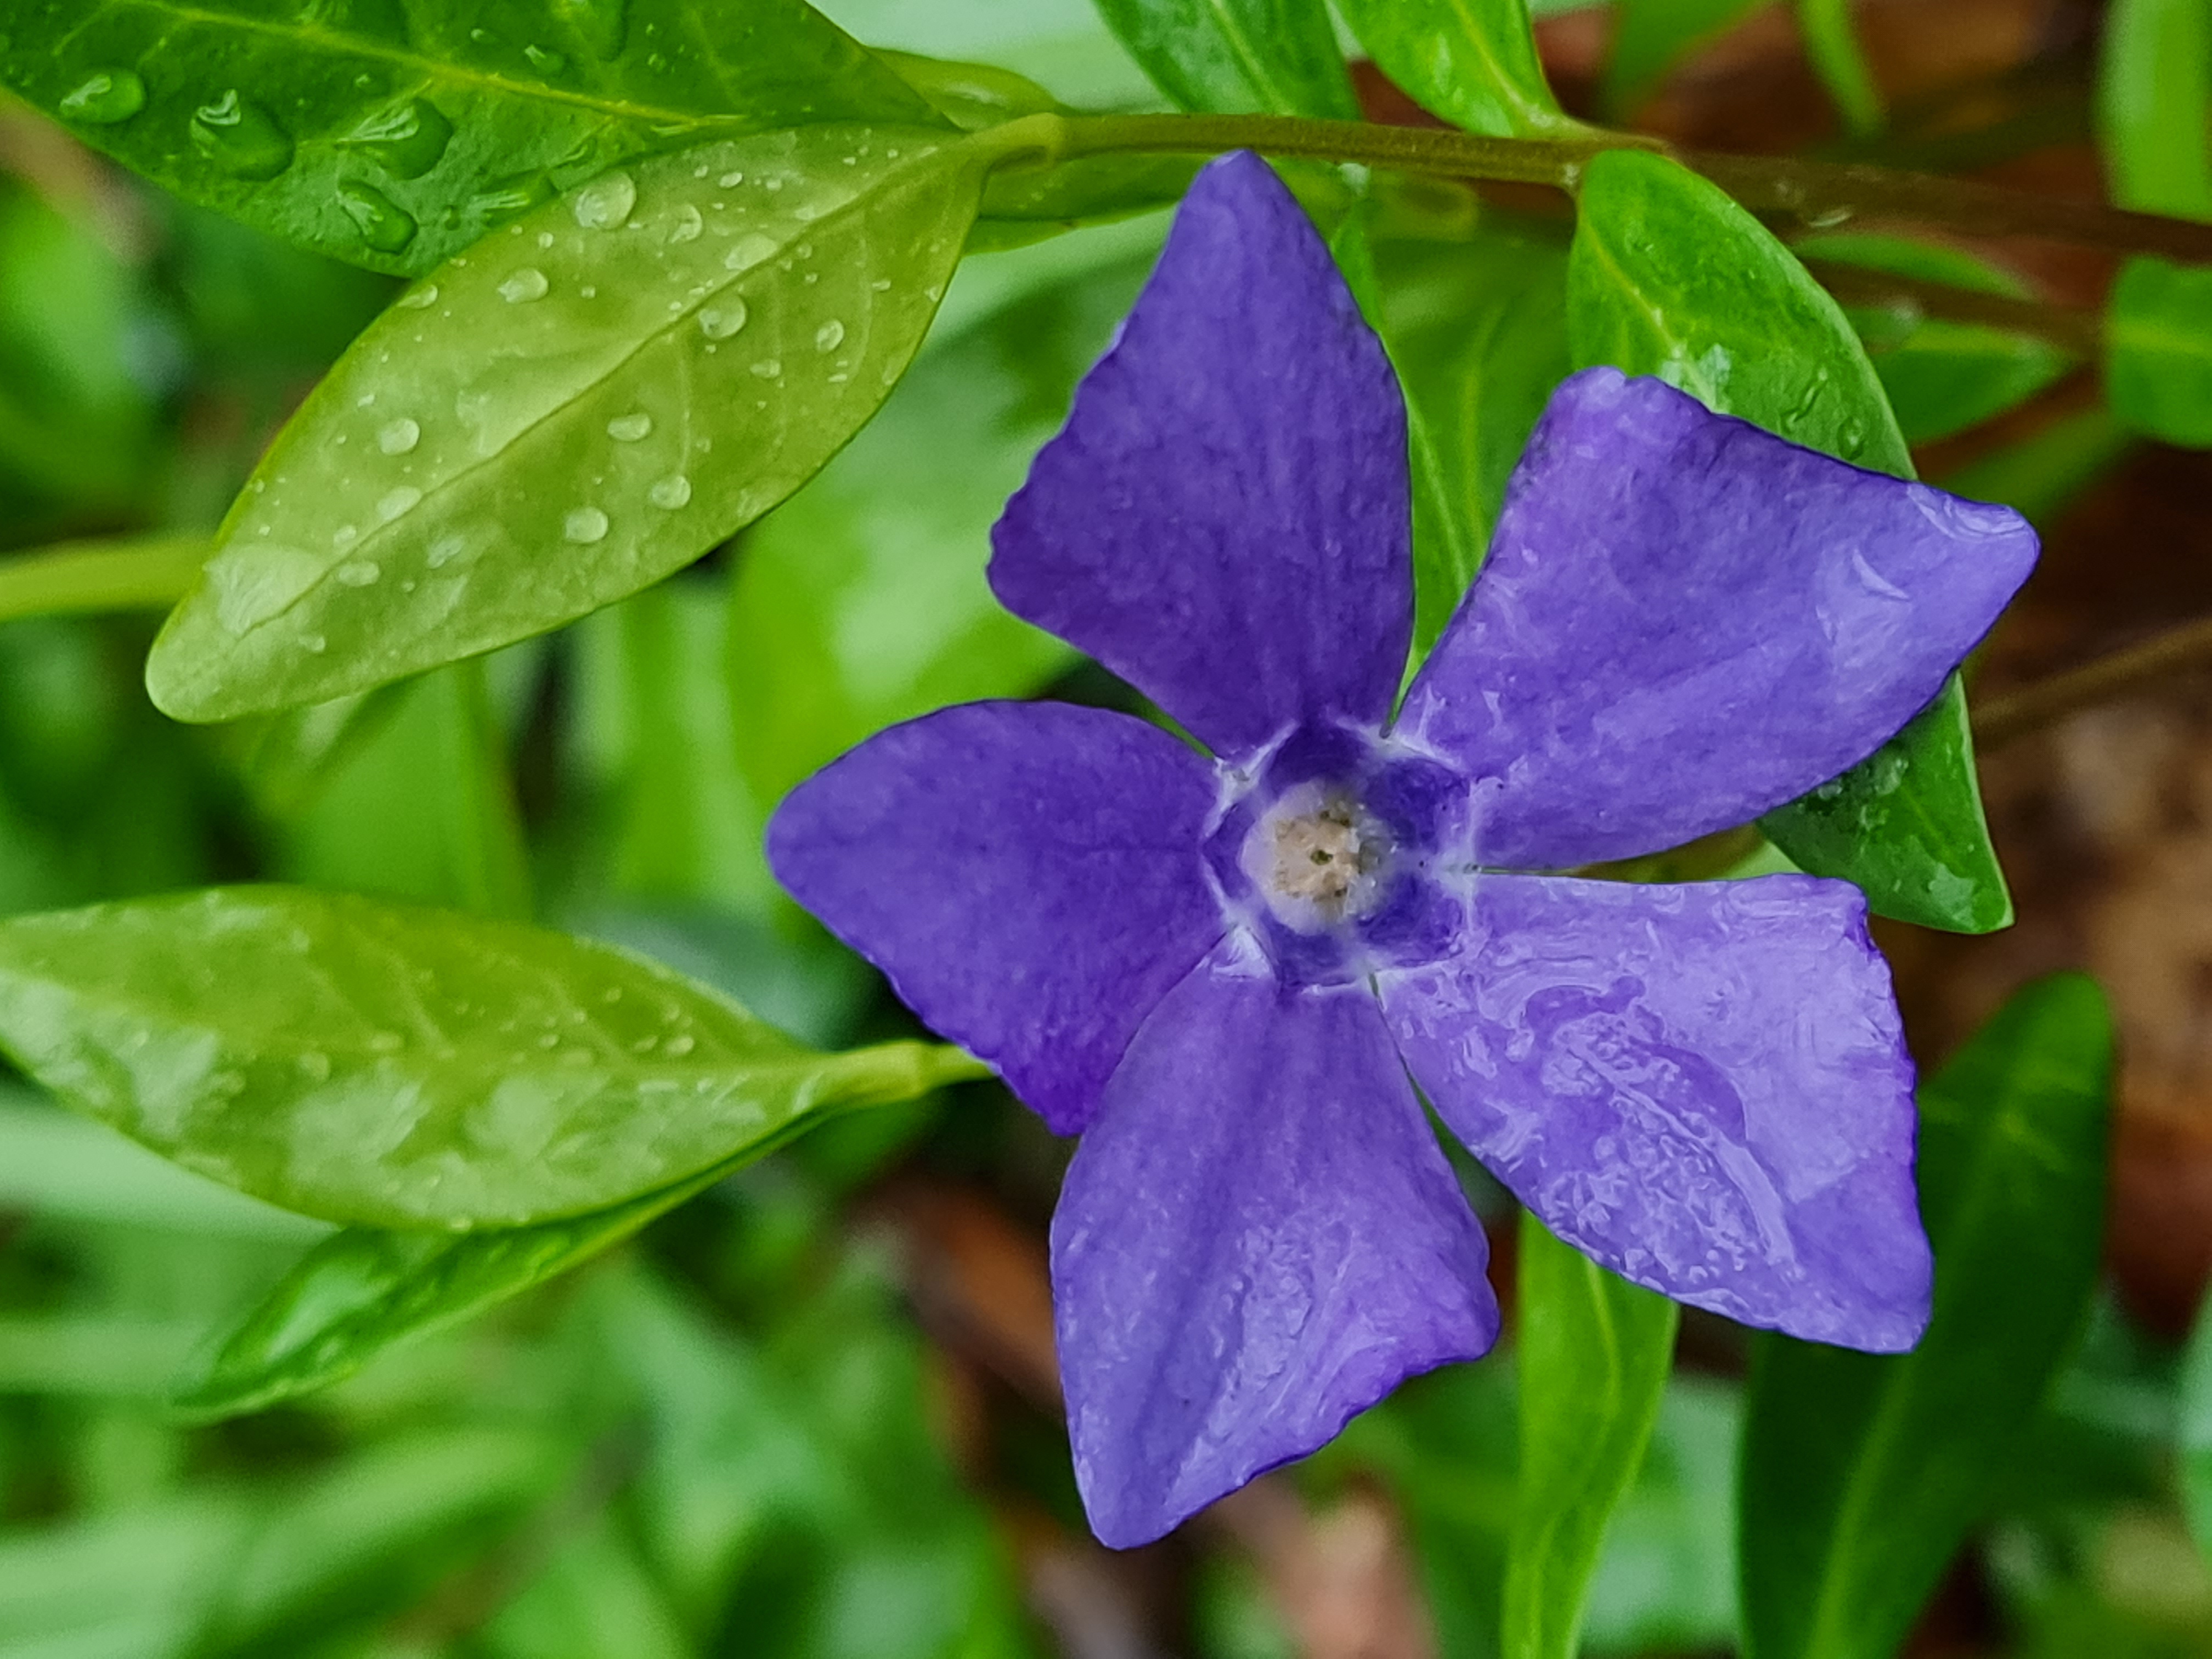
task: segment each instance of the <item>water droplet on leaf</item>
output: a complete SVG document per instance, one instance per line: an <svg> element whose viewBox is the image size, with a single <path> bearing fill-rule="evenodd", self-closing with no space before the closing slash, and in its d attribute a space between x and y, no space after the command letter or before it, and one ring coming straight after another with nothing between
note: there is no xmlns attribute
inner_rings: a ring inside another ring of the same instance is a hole
<svg viewBox="0 0 2212 1659"><path fill-rule="evenodd" d="M748 307L742 299L733 295L720 305L702 308L697 315L702 331L711 340L726 339L742 329L748 318Z"/></svg>
<svg viewBox="0 0 2212 1659"><path fill-rule="evenodd" d="M497 291L508 303L523 303L540 300L549 292L550 283L544 272L534 267L524 267L518 270L499 284Z"/></svg>
<svg viewBox="0 0 2212 1659"><path fill-rule="evenodd" d="M583 544L594 544L604 538L610 529L610 521L605 513L595 507L586 507L571 510L563 521L563 535L569 542Z"/></svg>
<svg viewBox="0 0 2212 1659"><path fill-rule="evenodd" d="M573 213L578 225L586 229L609 229L619 228L628 221L636 204L637 192L635 180L628 173L616 170L587 182L577 191L573 199Z"/></svg>
<svg viewBox="0 0 2212 1659"><path fill-rule="evenodd" d="M415 97L400 101L369 116L335 142L338 147L365 155L399 179L414 179L429 172L443 156L453 134L451 121L428 99Z"/></svg>
<svg viewBox="0 0 2212 1659"><path fill-rule="evenodd" d="M402 295L395 303L400 307L412 309L426 309L434 305L440 297L440 289L436 283L425 283Z"/></svg>
<svg viewBox="0 0 2212 1659"><path fill-rule="evenodd" d="M289 167L294 156L294 141L270 115L233 88L225 91L217 100L196 110L189 124L193 145L223 171L246 180L261 181L275 178Z"/></svg>
<svg viewBox="0 0 2212 1659"><path fill-rule="evenodd" d="M842 321L832 318L817 330L814 338L817 351L825 353L835 350L842 342L845 337L845 330Z"/></svg>
<svg viewBox="0 0 2212 1659"><path fill-rule="evenodd" d="M704 222L702 215L696 205L686 204L679 207L667 239L671 244L683 244L696 240L703 234Z"/></svg>
<svg viewBox="0 0 2212 1659"><path fill-rule="evenodd" d="M95 72L63 96L58 108L65 118L88 125L103 125L119 124L141 112L147 102L147 89L142 78L132 70L121 69Z"/></svg>
<svg viewBox="0 0 2212 1659"><path fill-rule="evenodd" d="M414 218L372 186L358 181L341 181L335 191L340 208L355 226L363 243L375 252L396 255L413 240L418 227Z"/></svg>
<svg viewBox="0 0 2212 1659"><path fill-rule="evenodd" d="M691 499L692 487L687 477L678 474L658 481L650 487L647 493L649 501L656 507L672 511L686 506Z"/></svg>
<svg viewBox="0 0 2212 1659"><path fill-rule="evenodd" d="M568 60L562 53L529 43L523 47L524 56L532 67L542 74L549 76L557 75L566 69Z"/></svg>
<svg viewBox="0 0 2212 1659"><path fill-rule="evenodd" d="M376 504L380 521L388 523L409 512L421 501L423 493L417 488L402 485L386 493Z"/></svg>
<svg viewBox="0 0 2212 1659"><path fill-rule="evenodd" d="M337 580L343 586L357 588L373 586L380 579L381 570L378 564L370 561L351 561L338 566L334 573Z"/></svg>
<svg viewBox="0 0 2212 1659"><path fill-rule="evenodd" d="M653 420L648 413L641 410L615 417L608 422L606 429L610 436L619 441L627 442L639 441L649 435L653 428Z"/></svg>
<svg viewBox="0 0 2212 1659"><path fill-rule="evenodd" d="M420 428L417 422L410 418L401 417L386 423L379 432L378 441L380 451L388 455L405 454L415 449L420 439Z"/></svg>
<svg viewBox="0 0 2212 1659"><path fill-rule="evenodd" d="M767 380L779 379L783 372L780 360L770 358L756 362L750 365L750 373Z"/></svg>

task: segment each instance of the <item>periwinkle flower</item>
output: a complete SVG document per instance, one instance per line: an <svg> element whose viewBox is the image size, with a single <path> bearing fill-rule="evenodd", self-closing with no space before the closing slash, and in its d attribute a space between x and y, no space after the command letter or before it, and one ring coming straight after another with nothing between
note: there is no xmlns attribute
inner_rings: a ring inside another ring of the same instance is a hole
<svg viewBox="0 0 2212 1659"><path fill-rule="evenodd" d="M1391 368L1305 216L1262 161L1232 155L1200 173L1144 294L995 530L991 583L1007 607L1084 650L1150 696L1211 753L1127 714L1047 702L947 708L878 735L795 790L769 826L769 859L793 895L873 963L927 1023L990 1062L1056 1132L1081 1134L1051 1231L1058 1338L1079 1481L1097 1534L1115 1547L1146 1541L1264 1469L1313 1450L1410 1374L1486 1352L1498 1328L1483 1237L1425 1116L1416 1084L1452 1133L1558 1235L1627 1279L1747 1323L1877 1352L1910 1347L1927 1321L1932 1268L1913 1189L1912 1067L1856 889L1796 874L1689 885L1632 885L1541 872L1650 853L1747 821L1844 771L1926 706L2027 574L2036 543L2016 514L1847 466L1708 410L1661 382L1589 370L1557 390L1515 475L1482 574L1395 712L1413 619L1405 414Z"/></svg>

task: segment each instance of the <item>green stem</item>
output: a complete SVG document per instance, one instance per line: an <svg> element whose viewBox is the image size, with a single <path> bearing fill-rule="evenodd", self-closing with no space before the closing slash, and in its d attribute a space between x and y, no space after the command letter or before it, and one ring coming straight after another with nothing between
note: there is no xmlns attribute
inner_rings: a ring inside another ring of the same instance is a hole
<svg viewBox="0 0 2212 1659"><path fill-rule="evenodd" d="M0 559L0 621L43 614L76 614L167 608L184 597L213 550L205 536L158 536L75 543Z"/></svg>
<svg viewBox="0 0 2212 1659"><path fill-rule="evenodd" d="M1977 746L1985 750L2051 724L2081 709L2134 693L2160 680L2212 664L2212 617L2177 627L2078 667L2031 684L2005 696L1980 700L1974 708L1972 723Z"/></svg>
<svg viewBox="0 0 2212 1659"><path fill-rule="evenodd" d="M1112 153L1217 154L1237 148L1457 179L1537 184L1572 191L1589 161L1608 149L1638 147L1669 155L1721 185L1746 207L1825 228L1856 218L1911 221L1975 236L2030 236L2212 265L2212 226L1972 182L1853 164L1680 151L1641 135L1590 128L1570 138L1497 138L1448 130L1270 116L1194 115L1079 116L1047 113L1024 117L994 131L1001 162L1024 161L1048 163Z"/></svg>

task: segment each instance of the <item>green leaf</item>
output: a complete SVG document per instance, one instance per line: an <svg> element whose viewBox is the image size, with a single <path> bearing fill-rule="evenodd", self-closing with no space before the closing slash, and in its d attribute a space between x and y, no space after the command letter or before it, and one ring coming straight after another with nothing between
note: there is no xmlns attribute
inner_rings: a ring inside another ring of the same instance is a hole
<svg viewBox="0 0 2212 1659"><path fill-rule="evenodd" d="M1462 244L1378 240L1375 257L1383 277L1382 331L1406 393L1414 468L1415 644L1421 652L1433 643L1474 579L1503 502L1505 483L1551 392L1568 372L1563 251L1547 243L1495 231Z"/></svg>
<svg viewBox="0 0 2212 1659"><path fill-rule="evenodd" d="M1508 1659L1574 1659L1594 1574L1610 1520L1638 1475L1670 1369L1679 1310L1672 1301L1622 1280L1551 1235L1533 1215L1524 1212L1520 1232L1518 1353L1521 1370L1520 1492L1510 1538L1504 1593L1504 1648Z"/></svg>
<svg viewBox="0 0 2212 1659"><path fill-rule="evenodd" d="M15 7L0 55L0 81L107 154L188 200L210 205L301 246L386 271L420 276L514 214L613 166L676 143L805 124L849 120L929 123L933 112L898 76L800 0L749 0L738 9L690 0L507 0L459 9L363 3L283 15L252 0L116 0L115 4Z"/></svg>
<svg viewBox="0 0 2212 1659"><path fill-rule="evenodd" d="M2058 379L2073 365L2069 355L2043 341L1989 325L1914 315L1901 320L1885 310L1845 307L1845 314L1868 345L1871 361L1908 443L1918 445L1955 434L2018 405ZM1889 236L1852 234L1818 236L1796 244L1796 252L1815 264L1826 261L1933 282L1963 289L2027 299L2027 287L1999 268L1961 250Z"/></svg>
<svg viewBox="0 0 2212 1659"><path fill-rule="evenodd" d="M720 995L619 951L514 924L300 890L240 887L0 922L0 1047L62 1098L188 1168L283 1206L329 1219L387 1226L500 1227L584 1213L659 1189L778 1138L830 1109L907 1099L976 1068L955 1051L911 1042L825 1055L799 1047Z"/></svg>
<svg viewBox="0 0 2212 1659"><path fill-rule="evenodd" d="M209 720L341 696L541 632L635 592L695 559L802 483L872 415L921 342L973 220L993 142L896 129L818 127L708 144L602 176L440 269L365 332L283 432L219 532L220 550L155 645L147 679L156 702L177 718Z"/></svg>
<svg viewBox="0 0 2212 1659"><path fill-rule="evenodd" d="M2106 389L2114 412L2136 430L2164 441L2190 447L2212 447L2212 269L2179 266L2160 259L2139 258L2127 262L2112 289L2106 322Z"/></svg>
<svg viewBox="0 0 2212 1659"><path fill-rule="evenodd" d="M1601 154L1586 170L1569 270L1569 334L1577 366L1610 362L1632 374L1656 374L1709 405L1859 465L1911 477L1911 456L1872 366L1838 305L1759 222L1715 186L1668 160L1639 151ZM1761 829L1803 870L1856 882L1877 913L1931 927L1982 933L2007 924L2012 910L1983 816L1960 688L1955 676L1933 706L1852 771L1761 819Z"/></svg>
<svg viewBox="0 0 2212 1659"><path fill-rule="evenodd" d="M737 734L738 760L763 815L793 785L865 738L897 721L957 702L1033 694L1073 659L1065 645L1006 613L984 581L991 527L1041 445L1063 423L1077 381L1106 346L1148 270L1162 227L1151 222L1053 247L998 256L965 266L948 305L997 260L1067 271L929 347L873 423L826 470L753 532L732 588L729 668L736 703L747 712Z"/></svg>
<svg viewBox="0 0 2212 1659"><path fill-rule="evenodd" d="M2176 1480L2190 1531L2200 1551L2212 1559L2212 1317L2200 1306L2185 1353L2179 1389L2176 1443ZM2212 1296L2207 1296L2206 1306L2212 1306Z"/></svg>
<svg viewBox="0 0 2212 1659"><path fill-rule="evenodd" d="M1580 128L1562 112L1545 78L1534 41L1527 0L1340 0L1340 11L1370 58L1423 107L1470 131L1496 137L1551 136Z"/></svg>
<svg viewBox="0 0 2212 1659"><path fill-rule="evenodd" d="M171 1403L194 1418L214 1419L242 1414L321 1389L347 1377L392 1347L455 1324L550 1279L625 1241L657 1218L770 1149L772 1141L681 1182L609 1209L530 1227L452 1234L349 1227L315 1245L251 1313L201 1354L172 1391Z"/></svg>
<svg viewBox="0 0 2212 1659"><path fill-rule="evenodd" d="M285 881L414 900L520 920L530 912L528 856L482 660L472 659L403 684L317 781L313 792L278 825L276 863Z"/></svg>
<svg viewBox="0 0 2212 1659"><path fill-rule="evenodd" d="M1883 100L1855 31L1851 0L1796 0L1798 22L1808 61L1853 135L1864 137L1881 130L1884 117Z"/></svg>
<svg viewBox="0 0 2212 1659"><path fill-rule="evenodd" d="M2136 441L2106 407L2096 405L2052 422L2022 441L1985 455L1938 478L1942 487L1968 498L2011 506L2039 529L2046 526L2090 485L2110 471L2129 452Z"/></svg>
<svg viewBox="0 0 2212 1659"><path fill-rule="evenodd" d="M1158 85L1184 109L1219 113L1265 112L1352 120L1361 118L1324 0L1097 0L1099 13Z"/></svg>
<svg viewBox="0 0 2212 1659"><path fill-rule="evenodd" d="M1610 118L1624 122L1657 87L1669 70L1698 47L1719 37L1764 4L1767 0L1616 0L1613 31L1601 87L1601 102Z"/></svg>
<svg viewBox="0 0 2212 1659"><path fill-rule="evenodd" d="M2130 209L2197 218L2212 218L2212 0L2114 0L2106 13L2097 96L2098 127L2116 204Z"/></svg>
<svg viewBox="0 0 2212 1659"><path fill-rule="evenodd" d="M2025 988L1922 1091L1918 1174L1923 1216L1936 1260L1933 1322L1912 1353L1880 1357L1764 1335L1757 1340L1743 1455L1740 1547L1747 1650L1756 1659L1887 1659L2025 1441L2084 1320L2097 1279L2107 1146L2112 1032L2105 1000L2092 981L2066 974Z"/></svg>

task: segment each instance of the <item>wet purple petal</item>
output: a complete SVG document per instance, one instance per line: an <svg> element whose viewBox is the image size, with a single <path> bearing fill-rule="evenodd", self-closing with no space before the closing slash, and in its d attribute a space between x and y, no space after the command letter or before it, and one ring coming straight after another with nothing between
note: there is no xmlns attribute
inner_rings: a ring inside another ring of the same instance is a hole
<svg viewBox="0 0 2212 1659"><path fill-rule="evenodd" d="M1407 470L1402 400L1389 363L1304 213L1262 161L1236 153L1205 167L1181 209L1160 262L1114 346L1079 387L1067 427L1044 448L994 531L991 585L1009 609L1076 645L1143 690L1218 753L1248 754L1297 720L1340 717L1372 726L1387 717L1407 650L1413 611Z"/></svg>
<svg viewBox="0 0 2212 1659"><path fill-rule="evenodd" d="M1848 466L1709 410L1662 383L1597 368L1562 384L1516 472L1485 568L1409 693L1400 726L1485 778L1479 848L1487 864L1542 869L1638 855L1751 819L1845 771L1903 727L1992 624L2034 562L2036 538L2018 514Z"/></svg>
<svg viewBox="0 0 2212 1659"><path fill-rule="evenodd" d="M1097 1535L1117 1548L1147 1541L1267 1468L1316 1449L1408 1375L1486 1352L1498 1330L1483 1237L1420 1109L1372 997L1359 986L1298 993L1279 987L1263 963L1227 942L1164 1000L1131 1045L1069 1170L1053 1227L1053 1274L1060 1352L1079 1481Z"/></svg>
<svg viewBox="0 0 2212 1659"><path fill-rule="evenodd" d="M1910 1347L1928 1319L1931 1267L1913 1186L1913 1066L1903 1046L1887 966L1865 934L1863 897L1849 884L1796 876L1668 887L1513 876L1476 877L1470 936L1455 961L1382 976L1385 1014L1410 1069L1448 1125L1559 1236L1633 1281L1743 1322L1880 1352Z"/></svg>
<svg viewBox="0 0 2212 1659"><path fill-rule="evenodd" d="M879 733L798 787L768 827L769 863L795 898L887 975L900 996L929 1026L997 1067L1016 1092L1060 1133L1079 1131L1139 1023L1220 937L1224 924L1203 872L1198 846L1216 793L1211 766L1174 738L1125 714L1059 704L978 703L945 710Z"/></svg>

